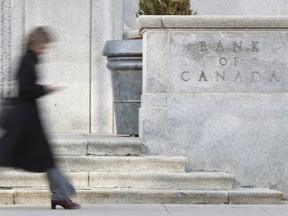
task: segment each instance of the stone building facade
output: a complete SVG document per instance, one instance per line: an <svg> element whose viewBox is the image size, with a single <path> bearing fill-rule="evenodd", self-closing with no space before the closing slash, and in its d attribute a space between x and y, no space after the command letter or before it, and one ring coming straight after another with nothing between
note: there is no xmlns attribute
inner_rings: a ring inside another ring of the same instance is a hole
<svg viewBox="0 0 288 216"><path fill-rule="evenodd" d="M44 98L43 114L49 130L60 133L86 133L109 134L114 133L113 108L110 75L106 67L106 60L102 55L103 46L106 40L117 39L122 39L123 33L133 27L136 19L137 0L64 0L0 0L1 31L0 38L1 57L0 62L0 77L1 95L7 94L13 86L13 79L19 57L23 51L25 34L35 26L42 25L50 26L53 30L57 42L52 44L50 52L44 58L43 64L40 65L41 75L41 82L66 87L61 93ZM191 6L201 15L282 15L288 13L288 1L255 0L251 1L225 0L191 0Z"/></svg>
<svg viewBox="0 0 288 216"><path fill-rule="evenodd" d="M62 92L41 99L43 117L49 131L54 133L107 134L115 133L112 90L110 73L106 67L107 60L102 54L104 43L108 40L122 39L125 32L134 27L136 19L137 0L4 0L0 0L0 83L0 90L1 96L5 96L14 89L13 81L19 57L23 51L25 35L35 26L43 25L51 27L56 42L52 44L49 53L43 57L43 63L39 65L41 83L65 87ZM195 0L191 0L192 8L200 15L265 15L288 15L288 0ZM243 176L249 183L257 185L264 179L259 175L255 177L254 173L243 174L234 167L229 171ZM284 191L286 183L280 182L278 187L277 181L273 186ZM172 149L171 152L177 154L185 152L188 147L180 149ZM280 173L272 179L276 181L282 178ZM189 74L182 74L184 81ZM155 147L155 154L160 150ZM222 162L218 167L224 167ZM216 167L212 162L212 169ZM264 186L269 186L266 181ZM272 171L275 167L269 167Z"/></svg>

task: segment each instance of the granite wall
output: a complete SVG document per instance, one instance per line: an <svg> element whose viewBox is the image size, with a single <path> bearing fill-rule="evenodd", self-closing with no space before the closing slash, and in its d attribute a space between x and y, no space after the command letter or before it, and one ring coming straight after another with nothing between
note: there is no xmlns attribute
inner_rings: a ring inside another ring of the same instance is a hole
<svg viewBox="0 0 288 216"><path fill-rule="evenodd" d="M146 154L158 155L181 155L189 157L189 170L220 171L228 172L236 176L239 186L246 187L267 187L283 191L287 194L288 185L286 180L288 176L287 158L288 150L288 93L288 45L288 20L286 16L263 17L199 16L192 17L178 16L139 17L139 28L143 30L143 89L140 120L140 136L146 148Z"/></svg>

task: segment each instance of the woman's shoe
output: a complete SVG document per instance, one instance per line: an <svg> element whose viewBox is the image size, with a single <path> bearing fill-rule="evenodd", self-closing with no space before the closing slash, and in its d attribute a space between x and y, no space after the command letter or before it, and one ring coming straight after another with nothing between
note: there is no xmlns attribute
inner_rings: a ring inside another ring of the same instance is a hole
<svg viewBox="0 0 288 216"><path fill-rule="evenodd" d="M51 203L51 207L52 209L56 209L56 206L59 205L63 207L65 209L78 209L82 207L79 204L75 203L71 200L69 199L65 199L67 200L59 200L53 201L52 199Z"/></svg>

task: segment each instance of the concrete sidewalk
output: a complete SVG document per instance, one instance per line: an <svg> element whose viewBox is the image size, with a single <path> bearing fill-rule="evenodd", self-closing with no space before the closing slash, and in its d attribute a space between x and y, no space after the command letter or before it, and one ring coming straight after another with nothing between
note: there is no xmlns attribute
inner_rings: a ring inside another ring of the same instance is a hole
<svg viewBox="0 0 288 216"><path fill-rule="evenodd" d="M59 208L55 210L49 209L49 206L23 206L18 205L6 206L0 206L0 216L7 216L53 216L55 215L60 216L105 216L169 216L238 216L288 216L288 203L284 204L276 205L158 205L133 205L135 204L128 205L83 205L82 209L78 210L66 210Z"/></svg>

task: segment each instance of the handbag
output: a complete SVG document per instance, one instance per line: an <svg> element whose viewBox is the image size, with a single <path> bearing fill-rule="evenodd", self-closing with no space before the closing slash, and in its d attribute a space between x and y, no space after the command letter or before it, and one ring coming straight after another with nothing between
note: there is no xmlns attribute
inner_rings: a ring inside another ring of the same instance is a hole
<svg viewBox="0 0 288 216"><path fill-rule="evenodd" d="M2 98L1 102L0 113L0 127L5 130L7 130L10 122L15 110L16 98L10 97L8 98Z"/></svg>

